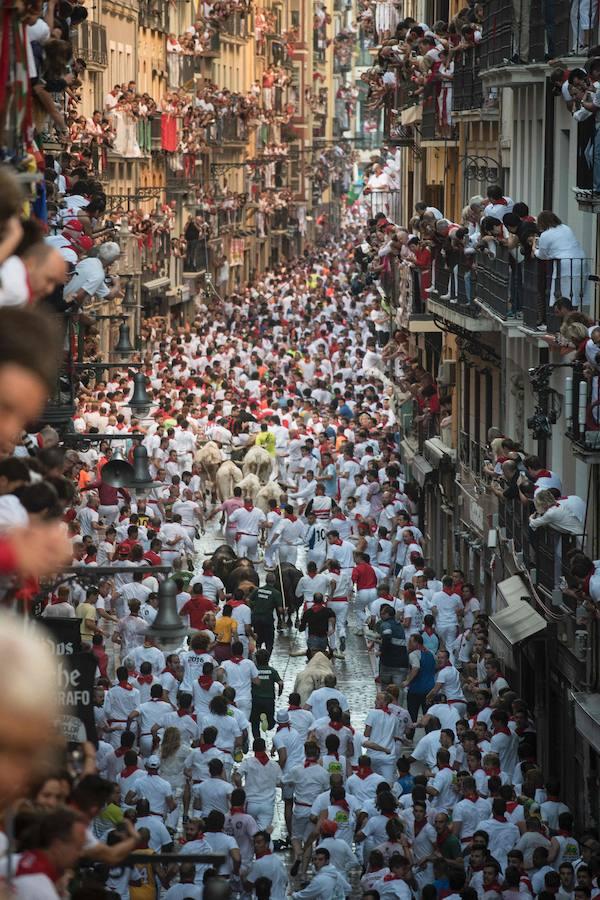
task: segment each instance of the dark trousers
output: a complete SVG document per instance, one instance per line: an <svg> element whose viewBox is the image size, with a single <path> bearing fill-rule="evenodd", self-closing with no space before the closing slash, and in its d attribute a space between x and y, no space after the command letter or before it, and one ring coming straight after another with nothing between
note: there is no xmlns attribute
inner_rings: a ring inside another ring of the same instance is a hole
<svg viewBox="0 0 600 900"><path fill-rule="evenodd" d="M425 700L427 695L424 693L409 692L408 691L406 696L407 698L406 705L409 713L413 722L417 721L420 708L424 714L426 710Z"/></svg>
<svg viewBox="0 0 600 900"><path fill-rule="evenodd" d="M252 627L256 635L256 647L258 649L264 645L270 657L274 644L274 625L272 617L271 620L265 619L254 619L252 622Z"/></svg>
<svg viewBox="0 0 600 900"><path fill-rule="evenodd" d="M275 712L275 698L269 699L254 698L252 704L250 722L254 739L261 737L260 726L260 717L262 713L266 714L269 730L273 728L275 724L274 714Z"/></svg>

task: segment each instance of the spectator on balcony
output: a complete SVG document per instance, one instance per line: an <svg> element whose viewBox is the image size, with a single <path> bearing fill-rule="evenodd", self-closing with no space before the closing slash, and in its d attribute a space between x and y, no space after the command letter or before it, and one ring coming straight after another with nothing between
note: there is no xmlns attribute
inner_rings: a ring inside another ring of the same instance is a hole
<svg viewBox="0 0 600 900"><path fill-rule="evenodd" d="M506 234L502 221L497 218L490 216L484 216L480 222L479 233L475 233L471 239L471 243L474 243L475 249L483 251L494 259L496 255L498 246L504 244L506 240Z"/></svg>
<svg viewBox="0 0 600 900"><path fill-rule="evenodd" d="M560 477L551 471L544 468L539 458L533 454L524 458L523 463L526 475L534 487L534 495L541 490L555 488L560 491L562 489L562 485Z"/></svg>
<svg viewBox="0 0 600 900"><path fill-rule="evenodd" d="M512 212L514 204L513 200L509 197L504 196L502 187L496 183L488 186L486 193L488 201L483 210L483 216L488 217L493 217L497 219L501 222L503 217L506 213Z"/></svg>
<svg viewBox="0 0 600 900"><path fill-rule="evenodd" d="M518 461L511 459L507 459L501 465L501 476L490 485L490 491L503 500L512 501L519 498L519 480L520 474Z"/></svg>
<svg viewBox="0 0 600 900"><path fill-rule="evenodd" d="M512 46L513 54L510 61L517 64L526 64L529 62L530 42L530 22L531 0L512 0L513 21L512 22Z"/></svg>
<svg viewBox="0 0 600 900"><path fill-rule="evenodd" d="M425 214L429 214L436 220L442 220L444 217L443 213L435 207L429 206L424 201L419 201L415 203L415 212L421 220Z"/></svg>
<svg viewBox="0 0 600 900"><path fill-rule="evenodd" d="M552 261L552 274L548 299L550 307L558 297L566 297L570 299L574 307L582 307L585 298L589 268L585 253L571 228L563 223L552 211L543 210L538 214L537 223L540 234L539 238L534 244L534 254L538 259Z"/></svg>
<svg viewBox="0 0 600 900"><path fill-rule="evenodd" d="M576 53L581 53L587 51L590 46L592 33L596 23L597 15L597 4L591 0L574 0L571 4L571 10L570 17L573 40L571 52Z"/></svg>
<svg viewBox="0 0 600 900"><path fill-rule="evenodd" d="M79 306L94 297L109 300L123 295L118 284L110 288L105 282L107 271L118 259L120 255L120 246L115 242L106 242L99 247L96 257L89 256L81 260L76 267L74 276L65 289L64 295Z"/></svg>
<svg viewBox="0 0 600 900"><path fill-rule="evenodd" d="M586 511L586 502L576 495L562 497L557 489L542 489L537 491L534 497L535 512L530 516L529 523L533 530L547 526L563 533L568 533L582 537L584 530Z"/></svg>

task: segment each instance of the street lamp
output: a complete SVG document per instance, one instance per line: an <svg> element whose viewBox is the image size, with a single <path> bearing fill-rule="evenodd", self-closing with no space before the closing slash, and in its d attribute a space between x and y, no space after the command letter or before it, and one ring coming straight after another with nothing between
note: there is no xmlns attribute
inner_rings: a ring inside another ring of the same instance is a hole
<svg viewBox="0 0 600 900"><path fill-rule="evenodd" d="M137 417L144 417L149 411L151 404L151 399L146 390L146 375L138 369L133 376L134 387L132 396L128 404Z"/></svg>
<svg viewBox="0 0 600 900"><path fill-rule="evenodd" d="M182 621L177 611L177 587L173 579L169 578L160 583L158 593L158 611L155 619L148 632L152 637L156 638L162 649L171 652L177 650L182 644L187 634L187 630Z"/></svg>
<svg viewBox="0 0 600 900"><path fill-rule="evenodd" d="M114 348L114 353L121 355L128 355L136 351L131 343L129 326L126 319L123 319L119 327L119 336L118 341Z"/></svg>

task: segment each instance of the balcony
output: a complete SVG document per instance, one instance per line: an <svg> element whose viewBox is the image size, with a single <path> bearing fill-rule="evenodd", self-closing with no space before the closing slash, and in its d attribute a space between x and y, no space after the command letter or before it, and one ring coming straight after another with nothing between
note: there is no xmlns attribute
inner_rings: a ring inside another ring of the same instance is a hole
<svg viewBox="0 0 600 900"><path fill-rule="evenodd" d="M139 22L140 26L165 33L169 33L169 3L164 0L140 0L139 5Z"/></svg>
<svg viewBox="0 0 600 900"><path fill-rule="evenodd" d="M577 123L577 162L575 195L580 211L589 212L596 214L600 213L600 161L597 157L600 152L600 145L596 147L594 117L591 113L589 117Z"/></svg>
<svg viewBox="0 0 600 900"><path fill-rule="evenodd" d="M242 39L248 38L248 21L245 12L238 11L231 14L222 22L220 27L225 35Z"/></svg>
<svg viewBox="0 0 600 900"><path fill-rule="evenodd" d="M228 113L216 120L216 139L217 143L237 143L246 144L248 133L247 125L238 117L230 113Z"/></svg>
<svg viewBox="0 0 600 900"><path fill-rule="evenodd" d="M421 133L421 146L457 145L457 138L456 127L443 124L440 120L438 105L438 95L433 91L423 98Z"/></svg>
<svg viewBox="0 0 600 900"><path fill-rule="evenodd" d="M547 45L550 56L553 26L551 21L546 23L543 13L544 7L543 0L517 0L517 11L514 3L503 0L490 0L485 6L485 17L483 29L483 38L480 45L480 68L483 79L491 84L530 84L534 81L544 81L546 76L545 54Z"/></svg>
<svg viewBox="0 0 600 900"><path fill-rule="evenodd" d="M220 55L221 49L221 41L219 32L215 31L211 34L209 44L195 54L196 57L207 58L216 57Z"/></svg>
<svg viewBox="0 0 600 900"><path fill-rule="evenodd" d="M454 114L477 111L479 115L483 112L484 98L483 87L480 75L480 48L476 46L462 51L455 59L452 100L452 109Z"/></svg>
<svg viewBox="0 0 600 900"><path fill-rule="evenodd" d="M573 378L567 380L565 388L565 415L567 426L567 437L573 442L575 453L592 463L600 463L600 399L598 395L597 378L585 379L581 367L574 367Z"/></svg>
<svg viewBox="0 0 600 900"><path fill-rule="evenodd" d="M105 68L108 64L106 27L95 22L85 21L72 30L70 37L72 42L74 58L83 58L87 65L93 68Z"/></svg>
<svg viewBox="0 0 600 900"><path fill-rule="evenodd" d="M373 218L379 213L383 213L389 221L395 224L400 224L402 220L401 203L402 205L402 192L399 190L372 190L366 187L363 192L363 198L370 210L370 217Z"/></svg>
<svg viewBox="0 0 600 900"><path fill-rule="evenodd" d="M427 309L430 314L472 331L490 331L490 320L481 315L481 308L474 301L477 291L477 271L474 266L470 266L467 259L456 254L454 259L439 252L435 252L432 270L432 287L427 304Z"/></svg>

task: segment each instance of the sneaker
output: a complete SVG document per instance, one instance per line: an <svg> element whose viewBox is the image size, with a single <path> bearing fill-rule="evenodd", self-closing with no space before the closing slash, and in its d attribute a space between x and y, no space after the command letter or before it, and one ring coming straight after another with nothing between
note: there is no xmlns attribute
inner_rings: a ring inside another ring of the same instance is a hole
<svg viewBox="0 0 600 900"><path fill-rule="evenodd" d="M547 325L542 323L541 323L536 326L536 329L538 332L545 333L547 332Z"/></svg>
<svg viewBox="0 0 600 900"><path fill-rule="evenodd" d="M456 298L450 298L449 302L450 302L451 305L457 305L458 303L458 299Z"/></svg>
<svg viewBox="0 0 600 900"><path fill-rule="evenodd" d="M439 296L439 299L445 301L451 301L454 299L450 293L447 293Z"/></svg>
<svg viewBox="0 0 600 900"><path fill-rule="evenodd" d="M344 653L346 648L346 639L343 635L341 638L340 636L340 649L341 653Z"/></svg>
<svg viewBox="0 0 600 900"><path fill-rule="evenodd" d="M268 722L266 712L265 714L264 712L260 714L260 729L265 733L269 730L268 726Z"/></svg>

